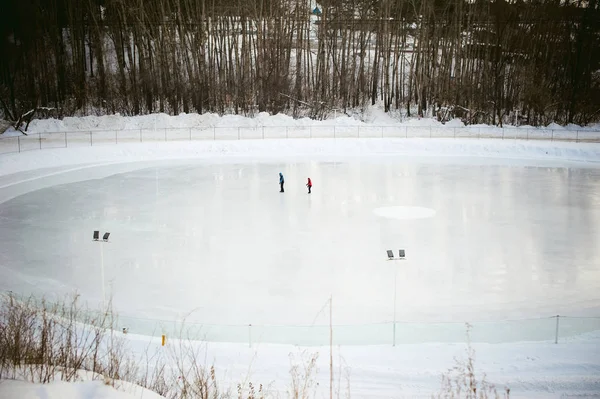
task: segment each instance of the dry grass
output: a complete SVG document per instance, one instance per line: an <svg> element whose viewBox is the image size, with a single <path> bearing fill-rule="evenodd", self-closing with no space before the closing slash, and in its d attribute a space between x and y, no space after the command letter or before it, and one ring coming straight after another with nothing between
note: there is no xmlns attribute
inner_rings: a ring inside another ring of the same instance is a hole
<svg viewBox="0 0 600 399"><path fill-rule="evenodd" d="M206 347L200 342L184 337L183 326L178 339L173 339L169 345L152 349L150 344L137 359L128 346L128 341L119 331L117 318L109 305L102 311L91 311L80 304L78 294L59 302L39 301L32 297L22 299L11 293L0 297L0 379L20 379L36 383L47 383L57 380L69 382L78 381L91 375L109 385L120 387L119 381L131 382L155 392L167 398L223 399L236 397L240 399L261 399L279 395L261 384L255 384L250 381L237 384L237 392L223 390L217 379L215 367L206 362ZM304 368L298 365L292 365L292 398L308 398L310 389L314 386L314 375L316 356L313 356Z"/></svg>
<svg viewBox="0 0 600 399"><path fill-rule="evenodd" d="M101 311L92 311L81 305L77 294L58 302L38 301L32 297L21 299L10 293L0 296L0 379L17 379L38 383L47 383L57 380L69 382L78 381L91 375L109 385L120 387L119 381L131 382L168 398L229 399L260 399L285 397L295 399L306 399L316 397L318 385L317 378L318 370L317 366L318 354L305 351L295 356L290 354L290 382L285 394L262 384L255 384L247 378L244 382L235 384L235 389L224 390L213 365L207 363L205 346L200 342L184 337L183 326L178 338L165 347L154 347L149 343L145 351L136 358L128 343L118 327L118 321L110 306ZM468 399L509 398L510 390L506 387L500 394L493 385L487 382L485 374L477 374L475 367L475 353L469 343L465 360L457 360L456 365L443 375L441 389L435 398L463 398ZM340 355L333 392L336 398L350 398L350 369L344 365ZM467 325L467 338L470 330Z"/></svg>
<svg viewBox="0 0 600 399"><path fill-rule="evenodd" d="M129 362L125 352L123 341L107 333L114 320L110 312L93 313L82 307L76 295L56 304L45 300L37 301L32 297L20 299L10 293L0 298L0 375L5 378L22 378L30 382L46 383L57 379L68 382L78 380L78 370L87 370L104 376L111 379L126 379L134 372L133 363Z"/></svg>
<svg viewBox="0 0 600 399"><path fill-rule="evenodd" d="M507 387L499 393L495 386L487 381L485 373L480 373L476 371L475 364L475 352L471 345L470 336L471 326L467 323L467 340L466 359L455 359L456 365L442 375L441 391L434 397L440 399L501 399L499 398L509 399L510 393L510 389Z"/></svg>

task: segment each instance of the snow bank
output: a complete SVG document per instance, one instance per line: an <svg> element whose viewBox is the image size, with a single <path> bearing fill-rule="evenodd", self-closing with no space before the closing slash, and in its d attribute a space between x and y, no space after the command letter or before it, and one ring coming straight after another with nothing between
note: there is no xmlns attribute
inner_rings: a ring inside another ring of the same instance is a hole
<svg viewBox="0 0 600 399"><path fill-rule="evenodd" d="M118 114L101 116L67 117L61 120L57 119L32 119L27 133L120 130L143 129L201 128L224 127L248 128L263 127L273 127L344 126L376 126L443 127L465 127L460 119L454 119L445 123L438 122L435 118L410 118L400 121L393 113L385 112L375 106L366 110L361 117L363 121L357 116L349 116L340 111L335 113L328 119L322 121L305 118L294 119L290 116L282 114L272 115L263 111L254 117L247 117L239 115L227 115L221 116L213 113L199 114L194 113L190 114L182 113L176 116L172 116L162 113L125 117ZM584 130L595 131L600 130L600 124L595 125L584 128L576 125L561 126L552 122L546 129L555 130ZM10 127L2 136L21 135ZM494 128L495 126L480 124L468 126L475 128ZM535 128L530 126L519 126L520 129Z"/></svg>
<svg viewBox="0 0 600 399"><path fill-rule="evenodd" d="M46 384L32 383L20 380L5 380L0 381L0 398L35 398L58 399L132 399L136 398L153 399L158 399L163 397L154 392L132 384L119 381L115 384L117 388L100 381L64 382L58 381Z"/></svg>
<svg viewBox="0 0 600 399"><path fill-rule="evenodd" d="M562 126L555 123L551 123L545 127L548 129L555 130L562 130L566 128Z"/></svg>
<svg viewBox="0 0 600 399"><path fill-rule="evenodd" d="M76 371L74 378L75 382L69 382L63 381L63 374L58 367L47 383L30 382L34 380L38 380L41 370L36 370L35 366L29 366L11 371L5 370L5 374L0 374L0 398L39 398L62 399L130 399L136 398L153 399L159 399L164 397L141 386L127 381L117 380L106 378L97 373L82 369ZM139 355L141 350L138 346L134 345L135 354Z"/></svg>
<svg viewBox="0 0 600 399"><path fill-rule="evenodd" d="M502 344L473 344L475 377L480 379L485 372L486 380L496 386L500 394L507 386L511 390L510 397L514 399L581 397L595 397L600 390L600 381L596 376L600 374L600 335L594 333L566 344L555 344L551 342ZM390 398L395 397L430 398L440 391L442 375L456 365L457 361L467 360L467 347L463 344L409 344L395 346L334 346L333 351L334 379L334 395L357 398ZM192 348L201 354L204 367L214 366L216 380L222 392L235 391L238 384L246 385L249 381L256 387L262 384L266 397L286 397L292 383L291 367L297 365L303 372L311 358L315 358L315 367L310 374L311 389L309 397L327 397L329 393L329 347L301 347L256 343L250 347L246 344L188 342L169 337L165 347L161 347L161 338L128 334L124 337L130 353L143 359L145 354L180 348ZM72 383L58 382L43 385L14 380L0 380L0 398L97 399L158 399L162 396L133 384L115 380L116 389L100 380L87 380L84 374L81 382Z"/></svg>
<svg viewBox="0 0 600 399"><path fill-rule="evenodd" d="M473 344L475 373L480 378L485 372L487 381L497 386L500 394L505 386L510 387L510 398L560 398L569 395L585 395L600 392L600 379L593 377L600 374L600 358L599 333L593 333L566 344L556 344L552 342L499 344ZM466 360L466 344L404 344L393 347L381 345L367 346L335 346L333 350L335 395L356 398L430 398L440 391L440 377L456 364L456 359ZM281 393L289 388L291 377L289 372L291 365L305 366L313 354L317 354L312 381L316 383L313 397L327 397L329 393L329 347L297 347L289 345L276 345L257 342L250 347L246 344L212 343L195 342L204 357L214 364L218 382L234 387L241 381L250 381L255 385L262 384ZM160 345L160 337L150 337L127 334L133 349L139 353ZM180 346L180 341L176 339L167 339L167 348Z"/></svg>

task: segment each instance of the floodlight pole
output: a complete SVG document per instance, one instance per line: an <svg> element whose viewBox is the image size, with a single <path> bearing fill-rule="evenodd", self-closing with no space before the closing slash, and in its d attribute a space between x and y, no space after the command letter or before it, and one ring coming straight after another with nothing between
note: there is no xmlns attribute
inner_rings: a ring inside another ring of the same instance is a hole
<svg viewBox="0 0 600 399"><path fill-rule="evenodd" d="M398 268L395 264L394 277L394 287L393 310L393 345L395 348L396 340L396 316L397 310L396 312L397 306L397 276ZM405 254L404 250L400 250L398 257L394 257L392 251L388 249L388 261L399 261L405 259Z"/></svg>
<svg viewBox="0 0 600 399"><path fill-rule="evenodd" d="M396 301L397 295L397 274L398 268L399 267L395 266L394 279L394 294L393 315L393 345L395 348L396 340L396 305L397 299Z"/></svg>
<svg viewBox="0 0 600 399"><path fill-rule="evenodd" d="M100 249L101 269L102 289L103 304L103 308L107 307L106 306L105 285L104 261L103 258L103 248L104 242L99 240L100 244Z"/></svg>
<svg viewBox="0 0 600 399"><path fill-rule="evenodd" d="M93 241L99 242L100 246L100 258L101 274L102 294L103 304L103 308L106 307L105 281L104 263L103 254L103 247L104 243L108 242L108 238L110 234L109 232L104 233L101 239L100 236L99 231L94 231Z"/></svg>

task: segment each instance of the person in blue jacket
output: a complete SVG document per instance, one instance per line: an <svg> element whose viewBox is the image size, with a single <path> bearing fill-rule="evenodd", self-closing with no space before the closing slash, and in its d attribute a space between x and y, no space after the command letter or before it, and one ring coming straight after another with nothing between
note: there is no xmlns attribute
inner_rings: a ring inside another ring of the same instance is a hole
<svg viewBox="0 0 600 399"><path fill-rule="evenodd" d="M279 176L280 192L283 193L284 191L284 178L282 173L280 171Z"/></svg>

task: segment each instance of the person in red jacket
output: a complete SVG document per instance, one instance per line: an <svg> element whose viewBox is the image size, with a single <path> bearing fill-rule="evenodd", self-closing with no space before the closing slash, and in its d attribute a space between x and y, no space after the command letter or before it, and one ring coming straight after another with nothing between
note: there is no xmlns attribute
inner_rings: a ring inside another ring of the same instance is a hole
<svg viewBox="0 0 600 399"><path fill-rule="evenodd" d="M311 193L312 183L310 178L308 178L308 181L306 185L308 187L308 191L309 195Z"/></svg>

